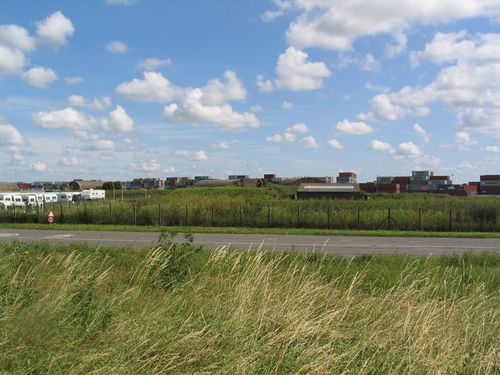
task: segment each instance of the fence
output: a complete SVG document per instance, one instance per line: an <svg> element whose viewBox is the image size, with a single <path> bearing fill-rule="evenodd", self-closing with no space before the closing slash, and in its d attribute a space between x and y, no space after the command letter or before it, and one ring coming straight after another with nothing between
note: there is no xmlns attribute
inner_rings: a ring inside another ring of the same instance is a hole
<svg viewBox="0 0 500 375"><path fill-rule="evenodd" d="M500 230L500 207L436 207L426 208L352 207L340 206L323 201L318 203L292 201L284 203L254 202L243 204L235 204L231 202L211 202L201 201L195 203L187 204L180 202L149 204L142 202L94 202L75 204L49 204L42 208L29 210L0 211L0 223L47 223L47 215L51 210L55 216L55 223L82 224L93 224L183 226L234 227L256 227L342 229L372 230L377 229L433 231L481 231L496 232Z"/></svg>

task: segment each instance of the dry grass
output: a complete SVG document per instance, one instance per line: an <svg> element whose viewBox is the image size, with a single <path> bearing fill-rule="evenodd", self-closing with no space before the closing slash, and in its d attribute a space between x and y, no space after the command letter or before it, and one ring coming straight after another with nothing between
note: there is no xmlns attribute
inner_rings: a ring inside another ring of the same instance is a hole
<svg viewBox="0 0 500 375"><path fill-rule="evenodd" d="M0 373L87 374L381 374L499 374L500 341L498 277L499 256L485 257L498 265L489 269L485 264L480 274L476 272L477 263L445 266L437 260L409 258L388 258L387 267L399 268L391 282L377 287L374 260L362 262L293 254L241 253L222 248L212 252L167 244L160 245L146 255L104 255L105 251L35 248L31 245L17 244L15 248L0 248Z"/></svg>

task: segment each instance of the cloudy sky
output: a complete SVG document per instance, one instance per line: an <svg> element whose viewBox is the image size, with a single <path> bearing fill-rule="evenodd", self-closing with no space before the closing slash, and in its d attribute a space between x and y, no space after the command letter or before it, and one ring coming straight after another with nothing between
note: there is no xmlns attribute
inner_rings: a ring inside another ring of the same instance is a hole
<svg viewBox="0 0 500 375"><path fill-rule="evenodd" d="M500 173L500 0L283 0L211 1L93 0L79 1L4 0L0 4L0 181L65 180L76 178L128 179L141 176L206 175L248 174L256 177L268 172L284 176L317 175L335 176L339 171L357 170L361 181L373 180L378 175L404 175L415 169L433 169L436 173L453 175L456 182L478 180L480 174Z"/></svg>

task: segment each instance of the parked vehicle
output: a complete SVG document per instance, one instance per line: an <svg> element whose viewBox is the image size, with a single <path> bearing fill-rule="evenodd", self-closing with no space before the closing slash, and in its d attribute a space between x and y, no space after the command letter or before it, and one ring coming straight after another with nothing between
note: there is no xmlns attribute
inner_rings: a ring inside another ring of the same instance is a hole
<svg viewBox="0 0 500 375"><path fill-rule="evenodd" d="M58 198L56 193L43 193L44 202L45 204L50 203L56 203L58 202Z"/></svg>
<svg viewBox="0 0 500 375"><path fill-rule="evenodd" d="M8 209L13 207L13 198L11 194L0 194L0 209Z"/></svg>
<svg viewBox="0 0 500 375"><path fill-rule="evenodd" d="M24 203L27 208L35 208L38 206L36 194L22 194L21 197Z"/></svg>
<svg viewBox="0 0 500 375"><path fill-rule="evenodd" d="M58 193L57 194L58 202L63 203L73 203L73 193L67 192L60 192Z"/></svg>
<svg viewBox="0 0 500 375"><path fill-rule="evenodd" d="M25 202L23 200L22 196L18 194L14 194L16 195L12 195L13 201L13 208L18 209L24 209L26 206Z"/></svg>
<svg viewBox="0 0 500 375"><path fill-rule="evenodd" d="M98 200L105 199L105 190L97 189L90 189L86 190L82 190L80 200Z"/></svg>

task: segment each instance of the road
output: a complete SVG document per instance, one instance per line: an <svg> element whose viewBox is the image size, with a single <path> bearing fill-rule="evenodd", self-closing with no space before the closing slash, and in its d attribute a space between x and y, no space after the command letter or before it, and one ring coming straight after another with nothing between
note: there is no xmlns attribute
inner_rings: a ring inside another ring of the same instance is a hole
<svg viewBox="0 0 500 375"><path fill-rule="evenodd" d="M259 248L278 251L283 250L314 251L345 256L351 256L368 253L375 254L384 254L399 253L426 256L437 256L447 253L462 254L467 251L476 252L491 252L500 253L500 239L456 238L375 237L355 236L315 236L240 234L194 234L194 244L203 245L208 248L214 248L225 245L238 250L255 250ZM24 230L17 229L0 229L0 242L22 241L33 242L66 243L87 243L92 245L113 246L130 246L138 248L150 247L158 241L159 233L135 232L91 231ZM179 242L184 241L184 236L178 235L175 239Z"/></svg>

